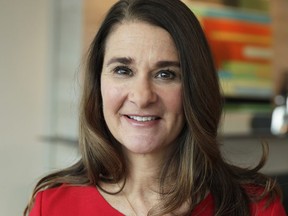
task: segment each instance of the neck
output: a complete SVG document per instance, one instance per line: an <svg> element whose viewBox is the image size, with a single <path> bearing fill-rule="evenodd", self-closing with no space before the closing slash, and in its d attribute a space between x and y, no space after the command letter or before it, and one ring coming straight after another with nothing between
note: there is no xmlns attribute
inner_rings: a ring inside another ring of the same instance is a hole
<svg viewBox="0 0 288 216"><path fill-rule="evenodd" d="M162 161L163 156L165 156L164 152L160 154L137 154L130 152L126 150L124 153L127 160L127 164L128 172L126 177L126 181L125 185L123 189L123 193L131 203L136 210L140 210L140 212L137 211L137 215L146 215L149 210L153 206L159 201L159 172L162 166ZM119 185L124 183L122 181Z"/></svg>
<svg viewBox="0 0 288 216"><path fill-rule="evenodd" d="M151 189L156 190L159 181L159 172L161 168L162 164L162 159L161 155L141 154L137 154L129 152L130 153L126 153L128 173L126 181L127 187L129 184L129 188L137 190L145 189Z"/></svg>

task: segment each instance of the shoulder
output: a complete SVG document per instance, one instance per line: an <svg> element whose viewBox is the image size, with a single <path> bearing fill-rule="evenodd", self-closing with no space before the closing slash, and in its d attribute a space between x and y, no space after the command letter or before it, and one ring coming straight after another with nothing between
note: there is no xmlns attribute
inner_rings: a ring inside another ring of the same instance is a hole
<svg viewBox="0 0 288 216"><path fill-rule="evenodd" d="M100 194L97 188L93 186L80 186L62 185L62 186L54 188L44 190L37 193L35 200L34 206L29 216L52 216L71 215L75 216L86 215L91 215L96 212L100 215L104 215L110 212L110 211L114 211Z"/></svg>
<svg viewBox="0 0 288 216"><path fill-rule="evenodd" d="M192 213L192 216L196 215L199 216L210 216L214 215L214 211L215 207L214 199L211 193L208 193L208 194L205 199L201 201L195 208Z"/></svg>
<svg viewBox="0 0 288 216"><path fill-rule="evenodd" d="M99 195L99 193L96 187L92 186L76 186L64 184L64 185L59 186L59 187L47 189L43 191L40 192L43 198L51 200L51 201L56 198L59 199L59 198L64 200L69 199L67 200L73 199L74 200L83 199L84 197L88 198L90 197L94 197Z"/></svg>
<svg viewBox="0 0 288 216"><path fill-rule="evenodd" d="M255 202L251 201L249 205L251 214L249 215L258 216L287 216L287 215L284 208L280 198L278 197L269 202L270 197L268 196L267 196L263 199ZM215 209L215 201L213 196L210 192L207 197L201 202L196 207L192 214L193 215L201 216L214 215ZM253 193L260 194L262 193L264 189L260 187L256 187L252 189L255 189Z"/></svg>
<svg viewBox="0 0 288 216"><path fill-rule="evenodd" d="M41 196L41 200L47 204L59 205L63 205L67 203L72 204L78 204L84 202L84 204L88 200L100 201L102 200L100 195L96 187L88 186L80 186L62 185L62 186L55 188L47 189L38 193L37 196Z"/></svg>
<svg viewBox="0 0 288 216"><path fill-rule="evenodd" d="M250 203L250 207L251 215L260 216L286 216L286 212L285 211L279 195L276 194L272 195L274 193L270 192L272 193L267 193L267 194L263 199L256 201L251 201ZM250 185L246 187L246 193L255 197L259 196L260 197L263 193L265 189L263 187Z"/></svg>
<svg viewBox="0 0 288 216"><path fill-rule="evenodd" d="M275 198L271 201L269 201L270 197L268 196L263 199L259 201L255 202L251 202L250 205L251 215L260 216L287 216L287 215L284 208L280 198L278 197Z"/></svg>

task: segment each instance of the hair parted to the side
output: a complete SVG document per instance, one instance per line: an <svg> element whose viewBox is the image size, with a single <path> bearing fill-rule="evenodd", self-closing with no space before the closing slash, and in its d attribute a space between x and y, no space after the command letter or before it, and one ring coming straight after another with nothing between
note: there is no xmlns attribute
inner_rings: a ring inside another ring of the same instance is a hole
<svg viewBox="0 0 288 216"><path fill-rule="evenodd" d="M215 199L215 215L223 216L228 215L240 216L249 215L249 203L253 199L260 199L267 195L275 195L280 193L272 180L258 173L259 169L263 166L267 154L267 150L264 144L263 157L257 167L251 170L236 167L225 162L221 155L217 138L217 133L222 111L223 100L219 88L218 78L207 42L198 20L189 8L179 0L120 0L110 9L90 47L86 68L80 115L80 133L79 142L82 157L75 165L47 176L40 180L34 189L33 198L39 191L47 188L56 187L64 183L80 185L98 185L99 181L112 182L117 182L121 179L126 177L126 163L119 144L109 131L105 122L102 110L101 85L100 80L107 37L112 33L115 26L126 22L141 21L163 28L171 35L178 51L182 75L183 102L186 124L177 141L175 149L163 164L159 177L160 183L159 187L162 198L160 202L150 210L149 215L162 215L176 211L185 201L190 200L190 208L187 215L197 206L197 200L202 199L209 190ZM263 186L264 190L260 197L247 191L247 186ZM33 204L33 199L24 213L28 212Z"/></svg>

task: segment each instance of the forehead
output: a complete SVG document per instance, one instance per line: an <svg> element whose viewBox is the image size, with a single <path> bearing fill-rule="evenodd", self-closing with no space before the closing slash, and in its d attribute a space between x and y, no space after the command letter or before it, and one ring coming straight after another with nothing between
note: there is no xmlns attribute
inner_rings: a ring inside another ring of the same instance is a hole
<svg viewBox="0 0 288 216"><path fill-rule="evenodd" d="M178 58L178 53L174 42L170 34L164 29L160 27L141 21L128 21L116 25L111 32L108 37L106 41L105 50L105 55L115 54L124 55L136 54L140 52L151 55L160 54L165 58L173 58L174 60Z"/></svg>

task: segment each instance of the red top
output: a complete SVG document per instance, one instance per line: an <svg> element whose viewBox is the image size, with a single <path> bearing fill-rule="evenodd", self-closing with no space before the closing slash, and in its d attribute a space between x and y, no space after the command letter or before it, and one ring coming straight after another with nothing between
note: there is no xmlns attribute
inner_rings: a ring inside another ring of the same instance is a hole
<svg viewBox="0 0 288 216"><path fill-rule="evenodd" d="M123 214L118 211L111 206L102 196L99 192L96 187L88 186L71 186L66 185L59 187L42 191L37 194L34 206L29 216L95 216L123 216ZM287 216L283 207L279 199L276 199L268 208L264 208L265 200L259 201L261 202L251 204L251 212L253 216ZM210 193L196 208L192 214L192 215L203 216L213 216L214 206L213 196Z"/></svg>

